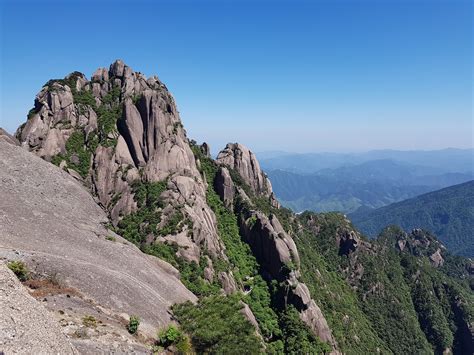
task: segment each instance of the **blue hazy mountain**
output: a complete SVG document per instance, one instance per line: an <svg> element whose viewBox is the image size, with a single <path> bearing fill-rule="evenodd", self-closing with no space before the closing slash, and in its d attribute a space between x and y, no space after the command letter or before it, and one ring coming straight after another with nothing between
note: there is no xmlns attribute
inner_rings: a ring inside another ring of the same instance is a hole
<svg viewBox="0 0 474 355"><path fill-rule="evenodd" d="M310 174L297 173L283 170L273 170L267 171L277 196L284 205L296 211L311 210L320 212L331 211L353 212L362 207L368 209L377 208L432 191L471 180L473 177L472 173L456 172L447 172L444 168L418 165L387 159L369 161L356 165L345 166L333 169L326 168Z"/></svg>
<svg viewBox="0 0 474 355"><path fill-rule="evenodd" d="M266 171L277 170L281 170L307 174L314 173L323 169L333 169L337 168L357 165L367 162L377 160L391 160L403 163L425 167L437 168L439 172L448 173L452 172L471 173L474 171L474 149L463 149L447 148L449 149L426 151L376 150L362 153L310 153L300 154L281 152L258 153L261 167Z"/></svg>

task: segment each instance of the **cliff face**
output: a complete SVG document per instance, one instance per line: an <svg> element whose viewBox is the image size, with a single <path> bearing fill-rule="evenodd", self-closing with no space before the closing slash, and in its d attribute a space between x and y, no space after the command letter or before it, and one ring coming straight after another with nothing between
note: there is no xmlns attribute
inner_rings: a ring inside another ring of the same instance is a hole
<svg viewBox="0 0 474 355"><path fill-rule="evenodd" d="M172 211L179 209L183 220L190 220L183 231L190 239L183 242L190 251L185 254L189 259L199 260L202 247L213 256L223 256L223 248L217 235L215 217L206 203L206 186L198 170L173 98L163 83L156 77L146 78L143 74L135 72L121 61L115 61L108 70L100 67L92 76L90 81L81 73L72 73L64 79L49 81L37 95L34 108L30 112L28 120L16 133L23 146L41 157L58 165L86 184L109 213L113 224L117 225L123 216L136 212L138 208L133 187L141 183L164 182L167 186L162 196L164 208L161 212L161 225L166 225L168 220L173 217Z"/></svg>
<svg viewBox="0 0 474 355"><path fill-rule="evenodd" d="M270 210L278 211L280 206L275 197L269 180L266 175L261 169L255 155L246 147L237 143L228 145L217 156L216 163L221 166L215 180L215 186L225 204L233 208L239 217L238 221L241 235L250 246L253 253L269 279L277 280L288 287L284 297L286 302L293 305L300 313L300 317L320 339L331 345L334 353L338 352L336 342L322 312L312 298L306 285L300 281L300 262L297 247L291 236L286 232L275 213L261 212L259 205L263 201ZM234 172L234 176L240 181L233 181L229 170ZM235 199L235 205L231 205Z"/></svg>
<svg viewBox="0 0 474 355"><path fill-rule="evenodd" d="M163 83L156 77L146 78L120 61L116 61L108 69L99 68L89 80L82 74L75 72L60 80L50 80L37 95L34 108L29 113L27 122L18 129L16 135L22 146L63 169L90 189L98 203L106 210L115 229L128 237L130 229L139 229L139 233L130 233L136 243L143 248L173 247L175 254L172 259L205 264L204 280L212 285L217 280L227 294L243 288L230 272L215 269L216 260L227 260L226 249L218 231L218 221L207 200L209 188L216 190L229 210L237 212L236 200L249 199L245 190L255 199L261 199L273 209L279 208L268 179L261 169L255 155L242 144L228 144L215 161L220 170L215 180L208 183L200 161L196 159L196 153L184 130L173 98ZM324 341L336 345L322 313L310 296L307 288L298 281L298 252L292 238L286 232L275 215L269 215L256 208L238 211L238 223L243 238L251 247L267 278L291 285L292 291L282 297L296 306L303 320ZM197 148L204 159L209 159L209 148L206 144ZM149 218L131 226L128 220L139 219L145 215ZM150 197L152 189L158 189L158 194ZM156 223L148 220L151 215Z"/></svg>

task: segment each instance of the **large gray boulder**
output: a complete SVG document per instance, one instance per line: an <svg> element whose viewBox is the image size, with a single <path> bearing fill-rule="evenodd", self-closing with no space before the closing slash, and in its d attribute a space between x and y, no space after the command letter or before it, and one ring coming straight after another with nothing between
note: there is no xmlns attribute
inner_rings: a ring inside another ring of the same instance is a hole
<svg viewBox="0 0 474 355"><path fill-rule="evenodd" d="M106 213L99 207L86 189L75 179L59 168L39 158L22 148L0 141L0 254L0 258L20 257L33 270L62 279L64 285L78 291L83 299L91 300L88 304L96 306L111 317L128 319L128 315L135 314L142 318L141 330L146 336L154 337L157 330L171 322L169 308L172 304L188 301L195 301L196 297L179 281L179 274L173 267L157 258L144 254L137 248L106 228L108 220Z"/></svg>
<svg viewBox="0 0 474 355"><path fill-rule="evenodd" d="M63 332L59 324L51 313L39 302L30 295L25 288L11 271L7 268L5 264L0 262L0 352L7 354L77 354L77 352Z"/></svg>

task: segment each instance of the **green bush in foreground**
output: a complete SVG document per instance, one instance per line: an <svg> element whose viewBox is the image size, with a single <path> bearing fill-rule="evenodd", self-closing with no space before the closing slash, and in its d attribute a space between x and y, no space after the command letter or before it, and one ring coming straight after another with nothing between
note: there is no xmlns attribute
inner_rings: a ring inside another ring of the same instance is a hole
<svg viewBox="0 0 474 355"><path fill-rule="evenodd" d="M136 334L137 331L140 323L140 319L139 317L135 315L131 315L129 321L127 328L130 334Z"/></svg>
<svg viewBox="0 0 474 355"><path fill-rule="evenodd" d="M157 340L158 345L168 349L170 346L174 346L179 353L184 354L190 353L192 348L188 337L178 328L174 325L170 325L169 327L161 331L158 335L158 342Z"/></svg>
<svg viewBox="0 0 474 355"><path fill-rule="evenodd" d="M183 330L191 336L191 342L197 353L209 353L230 354L241 353L243 348L247 354L258 354L262 352L261 340L257 338L255 329L241 312L243 305L240 301L238 295L232 295L230 296L213 296L201 299L196 306L190 302L173 306L173 312L180 324Z"/></svg>
<svg viewBox="0 0 474 355"><path fill-rule="evenodd" d="M7 265L10 270L14 273L21 282L27 281L29 277L29 272L26 265L22 262L20 261L12 261L7 264Z"/></svg>

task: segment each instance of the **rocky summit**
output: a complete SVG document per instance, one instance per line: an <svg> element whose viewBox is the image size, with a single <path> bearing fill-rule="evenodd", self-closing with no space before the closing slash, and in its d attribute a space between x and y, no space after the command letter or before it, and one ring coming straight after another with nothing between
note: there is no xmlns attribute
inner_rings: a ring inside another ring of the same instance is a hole
<svg viewBox="0 0 474 355"><path fill-rule="evenodd" d="M157 352L196 353L330 353L334 354L383 353L468 353L473 351L474 315L472 261L451 255L434 236L420 229L408 233L394 226L387 229L375 240L369 241L354 228L346 216L335 213L296 215L281 206L254 153L240 143L230 143L212 160L209 146L188 138L171 92L156 76L147 78L118 59L107 68L100 68L89 78L77 71L62 79L50 80L40 90L24 124L19 127L14 137L0 130L0 194L0 256L23 283L24 299L31 304L41 302L44 317L31 315L30 331L40 334L44 322L55 323L48 335L62 353ZM25 327L18 321L10 333L0 332L0 346L11 352L44 351L36 341L25 347L16 335ZM2 290L2 323L16 312L13 293Z"/></svg>

